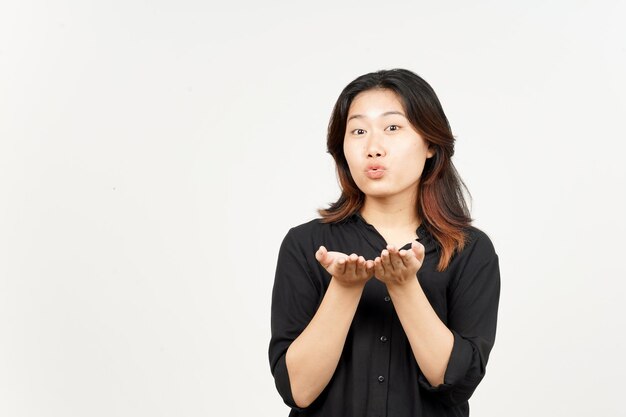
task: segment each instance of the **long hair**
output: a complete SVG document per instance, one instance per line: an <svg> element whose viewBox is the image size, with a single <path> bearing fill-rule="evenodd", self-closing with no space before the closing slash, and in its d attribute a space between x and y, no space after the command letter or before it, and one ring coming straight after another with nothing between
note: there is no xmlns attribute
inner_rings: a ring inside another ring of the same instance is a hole
<svg viewBox="0 0 626 417"><path fill-rule="evenodd" d="M345 87L336 101L329 123L327 137L327 149L334 159L342 195L326 209L319 210L323 222L330 223L339 222L346 219L361 209L365 200L365 195L357 186L352 177L343 150L343 144L349 108L354 98L361 92L378 88L391 90L399 96L409 121L426 142L435 150L434 156L427 159L418 185L418 194L416 202L416 211L424 226L438 242L441 249L437 270L442 271L447 268L455 251L463 249L467 239L465 230L472 222L467 204L464 197L463 190L472 198L452 162L455 140L448 121L439 100L431 86L423 79L414 73L404 69L393 69L368 73L357 78Z"/></svg>

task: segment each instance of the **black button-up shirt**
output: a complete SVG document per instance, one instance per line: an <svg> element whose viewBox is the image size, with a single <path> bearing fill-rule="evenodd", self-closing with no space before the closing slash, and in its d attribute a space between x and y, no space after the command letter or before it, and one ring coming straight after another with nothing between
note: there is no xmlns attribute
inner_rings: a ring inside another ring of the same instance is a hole
<svg viewBox="0 0 626 417"><path fill-rule="evenodd" d="M283 241L279 253L272 298L271 337L268 357L277 388L285 403L292 408L290 416L367 417L469 416L468 400L483 377L489 354L494 343L500 288L498 257L488 236L474 226L467 229L468 238L465 248L454 255L445 272L436 272L440 249L436 240L421 225L417 230L418 239L425 246L426 254L417 278L434 310L454 335L453 347L442 385L433 388L421 372L384 284L376 279L370 279L365 286L334 375L320 396L306 409L297 407L292 396L285 360L286 351L312 319L323 298L331 277L315 258L315 253L322 244L330 251L361 255L368 259L375 259L387 245L384 238L359 215L355 214L343 223L326 224L317 219L290 229Z"/></svg>

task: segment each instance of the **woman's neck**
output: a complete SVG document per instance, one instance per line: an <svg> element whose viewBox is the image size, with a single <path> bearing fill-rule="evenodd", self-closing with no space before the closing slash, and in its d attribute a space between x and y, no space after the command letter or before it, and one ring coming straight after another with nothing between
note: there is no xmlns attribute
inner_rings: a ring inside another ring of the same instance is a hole
<svg viewBox="0 0 626 417"><path fill-rule="evenodd" d="M415 204L414 199L404 199L400 200L380 199L372 198L366 196L363 206L360 212L361 216L370 224L379 229L399 229L410 228L415 231L420 223Z"/></svg>

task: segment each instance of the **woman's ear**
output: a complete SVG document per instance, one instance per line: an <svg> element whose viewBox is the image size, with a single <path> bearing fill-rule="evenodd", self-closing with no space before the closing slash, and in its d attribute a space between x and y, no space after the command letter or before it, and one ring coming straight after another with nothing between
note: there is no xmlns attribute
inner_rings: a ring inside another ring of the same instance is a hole
<svg viewBox="0 0 626 417"><path fill-rule="evenodd" d="M427 154L427 159L433 157L435 154L435 147L433 145L429 144L426 156Z"/></svg>

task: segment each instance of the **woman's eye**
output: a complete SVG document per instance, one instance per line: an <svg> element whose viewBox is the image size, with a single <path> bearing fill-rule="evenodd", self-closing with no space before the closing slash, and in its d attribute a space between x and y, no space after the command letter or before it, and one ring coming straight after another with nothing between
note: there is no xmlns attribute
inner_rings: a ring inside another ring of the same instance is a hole
<svg viewBox="0 0 626 417"><path fill-rule="evenodd" d="M395 131L399 130L400 127L397 125L392 125L388 126L388 128L390 131Z"/></svg>
<svg viewBox="0 0 626 417"><path fill-rule="evenodd" d="M362 135L365 134L365 130L361 129L354 129L352 132L352 134L358 135Z"/></svg>

